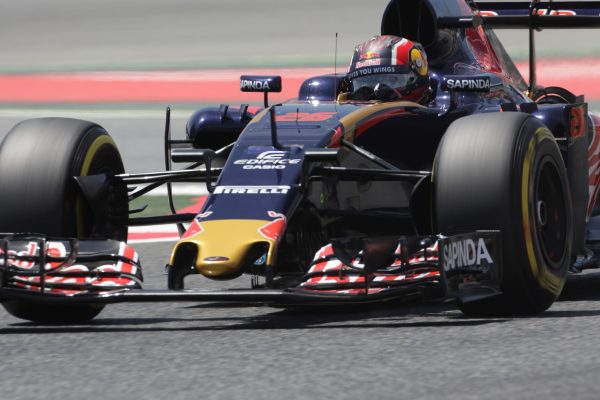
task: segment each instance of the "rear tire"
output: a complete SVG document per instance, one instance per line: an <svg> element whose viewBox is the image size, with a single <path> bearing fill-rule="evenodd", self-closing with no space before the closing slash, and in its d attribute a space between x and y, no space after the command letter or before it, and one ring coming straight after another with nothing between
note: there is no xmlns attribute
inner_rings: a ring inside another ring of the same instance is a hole
<svg viewBox="0 0 600 400"><path fill-rule="evenodd" d="M521 113L491 113L464 117L451 124L439 145L434 168L434 214L437 232L448 235L462 231L485 230L500 230L502 234L502 296L458 305L465 314L475 316L535 314L548 309L563 289L571 258L572 238L572 211L565 166L557 145L550 131L536 117Z"/></svg>
<svg viewBox="0 0 600 400"><path fill-rule="evenodd" d="M112 175L124 172L123 164L115 143L105 130L98 125L87 121L62 118L43 118L22 121L9 132L0 145L0 184L3 194L0 198L0 232L29 232L52 236L85 238L93 235L94 221L92 213L79 191L74 176L84 176L105 173ZM102 309L103 305L52 305L15 300L3 304L6 310L16 317L42 323L81 322L94 318ZM126 240L127 227L115 227L112 239Z"/></svg>

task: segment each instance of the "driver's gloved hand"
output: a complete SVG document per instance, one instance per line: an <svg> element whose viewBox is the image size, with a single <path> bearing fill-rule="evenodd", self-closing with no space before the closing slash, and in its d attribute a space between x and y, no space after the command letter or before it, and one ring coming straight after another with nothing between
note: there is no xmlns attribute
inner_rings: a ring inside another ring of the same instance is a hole
<svg viewBox="0 0 600 400"><path fill-rule="evenodd" d="M350 94L349 97L350 100L363 101L373 100L375 99L374 92L373 88L367 87L368 86L363 86Z"/></svg>
<svg viewBox="0 0 600 400"><path fill-rule="evenodd" d="M374 99L382 101L390 101L397 100L399 97L396 91L387 85L386 84L378 83L373 90Z"/></svg>

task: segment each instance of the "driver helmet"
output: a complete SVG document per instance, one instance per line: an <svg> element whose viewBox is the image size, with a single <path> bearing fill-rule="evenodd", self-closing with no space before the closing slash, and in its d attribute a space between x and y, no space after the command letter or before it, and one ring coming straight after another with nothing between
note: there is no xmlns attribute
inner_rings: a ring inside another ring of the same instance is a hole
<svg viewBox="0 0 600 400"><path fill-rule="evenodd" d="M351 91L348 99L355 100L379 100L383 101L406 100L422 103L427 101L431 92L430 88L426 53L420 44L407 39L391 35L382 35L373 37L355 48L348 73Z"/></svg>

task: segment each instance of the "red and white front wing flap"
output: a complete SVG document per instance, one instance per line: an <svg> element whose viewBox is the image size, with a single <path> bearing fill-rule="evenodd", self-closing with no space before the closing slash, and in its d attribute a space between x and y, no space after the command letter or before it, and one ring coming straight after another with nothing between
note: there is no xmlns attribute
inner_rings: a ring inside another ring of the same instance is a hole
<svg viewBox="0 0 600 400"><path fill-rule="evenodd" d="M2 286L22 289L34 292L72 296L82 294L100 294L123 289L141 288L142 272L138 254L132 247L123 242L108 240L48 240L38 237L27 237L17 236L0 239L0 269L2 273ZM45 247L45 252L40 251Z"/></svg>
<svg viewBox="0 0 600 400"><path fill-rule="evenodd" d="M367 275L364 271L364 267L361 256L354 259L351 265L347 265L335 256L333 246L329 244L321 248L316 254L309 270L299 288L322 293L343 294L371 294L380 293L386 290L423 282L439 282L441 278L438 262L438 246L437 241L432 245L409 255L402 256L402 246L399 244L394 253L394 260L386 270L379 270L372 274ZM369 279L367 292L367 280Z"/></svg>

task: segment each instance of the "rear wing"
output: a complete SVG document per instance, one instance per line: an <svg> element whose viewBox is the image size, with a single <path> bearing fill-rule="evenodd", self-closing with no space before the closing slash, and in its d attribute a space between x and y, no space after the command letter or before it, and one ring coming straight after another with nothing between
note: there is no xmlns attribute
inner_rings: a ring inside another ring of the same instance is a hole
<svg viewBox="0 0 600 400"><path fill-rule="evenodd" d="M483 23L495 29L506 29L524 28L529 30L529 77L528 94L532 95L536 87L535 31L546 29L600 28L600 1L542 1L538 0L522 1L492 1L480 0L478 1L470 1L470 5L474 8L474 14L482 18Z"/></svg>
<svg viewBox="0 0 600 400"><path fill-rule="evenodd" d="M476 10L476 14L482 17L484 22L494 28L510 28L549 29L596 28L600 28L600 1L489 1L482 0L470 2Z"/></svg>
<svg viewBox="0 0 600 400"><path fill-rule="evenodd" d="M477 27L483 24L492 28L499 29L507 28L512 29L521 28L529 30L529 75L528 94L532 95L536 86L535 32L544 29L561 28L565 29L576 28L600 28L600 1L538 0L505 1L473 0L390 0L382 19L381 34L402 36L419 42L426 47L433 47L439 41L439 29L457 29Z"/></svg>

